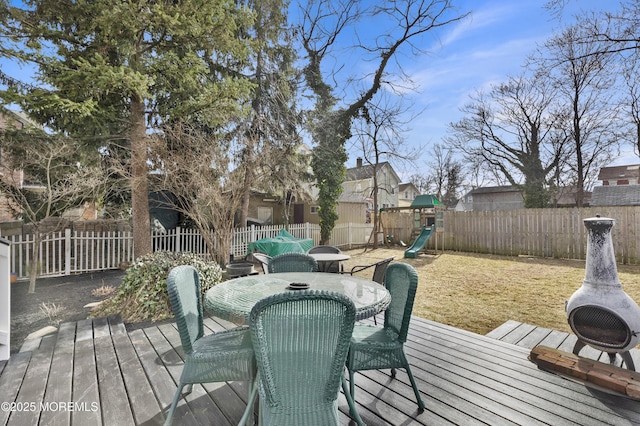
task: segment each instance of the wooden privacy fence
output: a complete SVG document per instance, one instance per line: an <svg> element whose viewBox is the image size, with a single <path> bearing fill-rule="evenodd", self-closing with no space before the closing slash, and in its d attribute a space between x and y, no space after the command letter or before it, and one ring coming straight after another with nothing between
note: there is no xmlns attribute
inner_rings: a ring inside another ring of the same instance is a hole
<svg viewBox="0 0 640 426"><path fill-rule="evenodd" d="M38 276L60 276L113 269L118 269L122 263L129 263L133 261L133 236L131 231L74 231L67 229L62 231L48 234L40 243L40 254L36 262L33 262L34 235L17 235L4 237L11 242L10 269L20 278L28 276L29 268L35 264L39 271ZM205 256L209 254L201 234L195 229L176 228L165 233L152 235L153 250L186 251ZM257 227L237 228L234 233L231 244L231 253L237 258L246 256L249 243L264 238L276 236L284 226L281 225ZM373 227L369 224L348 224L337 224L333 231L330 243L339 247L348 248L366 244ZM320 239L320 225L306 223L304 224L289 225L288 230L295 238L312 238L317 245Z"/></svg>
<svg viewBox="0 0 640 426"><path fill-rule="evenodd" d="M519 255L574 259L586 259L586 250L587 232L582 220L598 215L615 219L612 236L616 258L619 263L632 264L640 264L640 207L598 207L555 209L524 209L505 211L482 211L466 212L446 211L444 215L444 249L451 250L514 256Z"/></svg>
<svg viewBox="0 0 640 426"><path fill-rule="evenodd" d="M587 233L582 220L598 215L613 218L616 222L612 232L613 243L617 262L627 264L640 264L640 206L634 207L601 207L558 209L526 209L506 211L444 212L444 233L438 235L438 249L514 256L518 255L575 259L585 259ZM73 231L69 229L50 235L42 242L38 262L32 262L33 236L6 236L12 245L10 267L19 277L27 277L30 265L35 263L39 269L39 276L58 276L113 269L118 269L121 263L133 261L133 237L131 231ZM197 230L177 228L162 234L155 234L152 238L154 250L187 251L206 256L209 252ZM372 224L336 224L329 243L346 249L368 243L372 230ZM232 239L231 252L236 258L245 257L249 242L277 235L282 225L257 227L237 228ZM320 239L320 225L306 223L288 226L288 231L297 238L312 238L317 245ZM434 237L427 246L434 249Z"/></svg>

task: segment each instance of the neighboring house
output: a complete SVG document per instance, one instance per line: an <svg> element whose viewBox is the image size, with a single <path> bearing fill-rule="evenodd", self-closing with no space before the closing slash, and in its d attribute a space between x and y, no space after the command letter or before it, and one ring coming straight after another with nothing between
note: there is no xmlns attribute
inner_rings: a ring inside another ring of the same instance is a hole
<svg viewBox="0 0 640 426"><path fill-rule="evenodd" d="M486 211L507 210L524 209L524 200L522 191L515 186L494 186L477 188L470 191L461 198L455 208L456 211ZM556 193L551 195L549 206L556 207L575 207L577 191L575 187L563 187L558 189ZM591 192L585 191L584 196L583 205L588 206L591 200Z"/></svg>
<svg viewBox="0 0 640 426"><path fill-rule="evenodd" d="M474 189L465 194L456 207L457 211L483 211L506 210L511 210L524 208L524 202L521 190L514 186L495 186L493 187L483 187Z"/></svg>
<svg viewBox="0 0 640 426"><path fill-rule="evenodd" d="M371 219L371 214L374 208L373 203L373 165L364 165L359 157L356 167L347 169L345 181L342 185L343 190L336 207L338 218L335 224L348 223L369 223ZM387 207L398 206L398 195L399 177L387 161L377 166L378 186L379 186L378 201L380 207ZM307 191L309 196L312 201L308 203L298 203L293 206L293 223L307 223L319 224L318 186L310 184Z"/></svg>
<svg viewBox="0 0 640 426"><path fill-rule="evenodd" d="M559 187L554 194L551 194L551 199L548 204L553 207L576 207L577 203L577 195L578 191L576 186ZM592 193L589 191L584 191L583 196L583 206L587 206L591 205Z"/></svg>
<svg viewBox="0 0 640 426"><path fill-rule="evenodd" d="M12 127L19 130L36 127L23 113L6 109L0 107L0 129L6 129ZM13 216L10 209L10 201L0 193L0 221L9 221L19 219ZM15 171L11 179L17 182L19 186L23 188L28 187L34 190L38 190L42 186L30 181L28 177L21 171ZM0 176L4 176L8 172L2 163L3 152L0 149Z"/></svg>
<svg viewBox="0 0 640 426"><path fill-rule="evenodd" d="M628 165L606 167L601 168L599 173L598 178L602 182L602 186L594 186L590 206L635 206L640 205L640 164Z"/></svg>
<svg viewBox="0 0 640 426"><path fill-rule="evenodd" d="M398 207L409 207L415 199L420 194L418 190L413 183L401 183L398 188Z"/></svg>
<svg viewBox="0 0 640 426"><path fill-rule="evenodd" d="M336 209L338 216L336 224L347 223L368 223L367 219L368 215L367 204L363 198L356 194L347 194L343 192L338 200ZM293 219L292 223L306 223L319 224L320 220L319 215L319 206L317 202L317 188L314 187L315 190L312 203L302 203L294 204L293 209Z"/></svg>
<svg viewBox="0 0 640 426"><path fill-rule="evenodd" d="M373 205L374 170L377 178L378 191L377 198L378 204L377 208L397 207L399 204L398 189L400 184L400 178L388 162L383 162L376 165L363 165L362 159L358 157L356 167L347 169L345 180L343 184L343 193L350 197L355 196L359 196L367 202L369 211L377 207Z"/></svg>
<svg viewBox="0 0 640 426"><path fill-rule="evenodd" d="M590 206L640 206L640 185L635 184L632 185L597 186L593 188L593 191Z"/></svg>
<svg viewBox="0 0 640 426"><path fill-rule="evenodd" d="M280 197L264 192L252 190L249 203L248 220L247 218L249 224L269 225L284 223L283 206L283 201ZM293 219L291 216L289 220Z"/></svg>
<svg viewBox="0 0 640 426"><path fill-rule="evenodd" d="M633 165L629 165L606 167L601 168L597 179L601 181L603 186L633 185L638 185L640 180L640 165L637 164Z"/></svg>

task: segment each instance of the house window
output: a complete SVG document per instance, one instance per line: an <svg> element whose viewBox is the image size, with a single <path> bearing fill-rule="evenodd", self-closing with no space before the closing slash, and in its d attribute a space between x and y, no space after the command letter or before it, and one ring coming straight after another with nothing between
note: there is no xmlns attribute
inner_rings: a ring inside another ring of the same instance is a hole
<svg viewBox="0 0 640 426"><path fill-rule="evenodd" d="M313 214L318 214L318 213L320 209L320 207L318 206L311 206L310 209L310 213Z"/></svg>
<svg viewBox="0 0 640 426"><path fill-rule="evenodd" d="M361 185L359 182L356 186L356 191L359 192L362 190Z"/></svg>
<svg viewBox="0 0 640 426"><path fill-rule="evenodd" d="M409 199L409 195L408 191L405 191L404 196L405 199Z"/></svg>

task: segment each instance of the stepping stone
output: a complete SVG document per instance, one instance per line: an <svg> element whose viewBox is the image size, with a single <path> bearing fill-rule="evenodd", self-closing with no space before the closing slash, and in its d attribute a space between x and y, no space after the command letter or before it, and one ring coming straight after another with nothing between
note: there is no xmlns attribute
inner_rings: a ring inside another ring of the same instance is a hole
<svg viewBox="0 0 640 426"><path fill-rule="evenodd" d="M40 329L34 332L33 332L26 337L25 340L28 340L38 338L57 332L59 330L55 327L51 326L47 326L45 327Z"/></svg>

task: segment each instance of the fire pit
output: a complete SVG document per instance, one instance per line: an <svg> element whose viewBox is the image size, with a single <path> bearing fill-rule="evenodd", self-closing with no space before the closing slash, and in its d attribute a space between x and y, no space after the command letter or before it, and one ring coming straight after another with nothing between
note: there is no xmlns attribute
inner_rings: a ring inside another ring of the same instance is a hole
<svg viewBox="0 0 640 426"><path fill-rule="evenodd" d="M612 364L619 353L628 369L635 370L634 363L628 351L637 345L640 338L640 308L623 290L618 276L611 234L611 230L615 221L610 218L596 217L583 220L588 232L585 278L582 285L570 298L565 305L569 324L578 339L572 352L577 355L586 344L608 353Z"/></svg>
<svg viewBox="0 0 640 426"><path fill-rule="evenodd" d="M233 263L226 265L226 271L230 277L234 277L245 276L251 274L253 270L253 263L244 262L242 263Z"/></svg>

